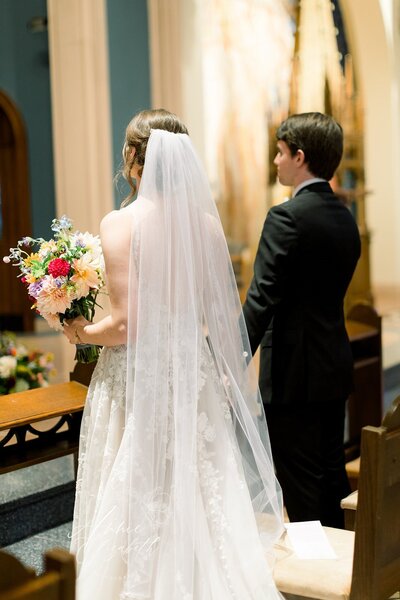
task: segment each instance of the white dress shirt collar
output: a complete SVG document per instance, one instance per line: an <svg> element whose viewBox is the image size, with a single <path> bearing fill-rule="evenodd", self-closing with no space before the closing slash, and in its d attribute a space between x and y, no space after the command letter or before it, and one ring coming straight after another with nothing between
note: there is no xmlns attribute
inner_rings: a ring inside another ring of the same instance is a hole
<svg viewBox="0 0 400 600"><path fill-rule="evenodd" d="M307 180L306 180L301 183L295 188L293 192L292 197L296 196L300 190L309 185L314 183L323 182L327 183L327 180L326 180L322 178L311 178Z"/></svg>

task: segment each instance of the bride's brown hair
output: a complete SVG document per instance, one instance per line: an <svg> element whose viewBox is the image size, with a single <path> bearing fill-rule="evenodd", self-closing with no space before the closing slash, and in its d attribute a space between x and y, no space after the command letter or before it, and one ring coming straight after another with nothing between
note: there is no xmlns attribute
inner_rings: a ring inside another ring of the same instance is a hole
<svg viewBox="0 0 400 600"><path fill-rule="evenodd" d="M123 201L121 206L125 206L130 203L137 190L134 179L131 176L131 170L134 164L139 165L138 173L141 177L143 169L148 140L152 129L160 129L169 131L173 133L182 133L187 134L188 130L176 115L164 109L143 110L134 116L126 128L125 140L122 153L123 155L123 166L121 173L128 183L131 189L130 193ZM134 148L135 152L131 153Z"/></svg>

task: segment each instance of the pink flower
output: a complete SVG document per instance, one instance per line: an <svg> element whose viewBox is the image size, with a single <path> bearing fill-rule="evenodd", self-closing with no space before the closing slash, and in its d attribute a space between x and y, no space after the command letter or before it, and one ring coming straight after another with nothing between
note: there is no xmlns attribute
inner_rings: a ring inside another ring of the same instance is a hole
<svg viewBox="0 0 400 600"><path fill-rule="evenodd" d="M62 325L60 321L59 316L58 314L44 313L42 313L41 316L44 317L50 327L56 330L61 331L63 330Z"/></svg>
<svg viewBox="0 0 400 600"><path fill-rule="evenodd" d="M43 287L36 299L37 309L40 314L47 313L64 313L67 309L71 307L72 297L65 285L59 287L52 276L46 276L43 281Z"/></svg>
<svg viewBox="0 0 400 600"><path fill-rule="evenodd" d="M48 273L55 278L62 276L67 276L70 270L70 264L66 260L59 258L54 258L48 265Z"/></svg>

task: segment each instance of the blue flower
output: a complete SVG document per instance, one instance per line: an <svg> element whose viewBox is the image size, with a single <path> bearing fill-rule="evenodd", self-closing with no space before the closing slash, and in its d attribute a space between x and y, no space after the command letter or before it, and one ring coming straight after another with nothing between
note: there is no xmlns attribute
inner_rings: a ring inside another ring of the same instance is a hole
<svg viewBox="0 0 400 600"><path fill-rule="evenodd" d="M59 233L59 232L67 230L68 231L72 229L72 220L65 215L64 215L59 219L54 219L52 222L51 228L53 232Z"/></svg>

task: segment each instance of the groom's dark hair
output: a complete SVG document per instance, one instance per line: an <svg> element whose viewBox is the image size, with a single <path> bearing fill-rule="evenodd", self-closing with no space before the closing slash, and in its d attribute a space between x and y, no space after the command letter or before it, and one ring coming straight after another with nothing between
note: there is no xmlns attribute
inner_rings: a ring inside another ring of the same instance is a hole
<svg viewBox="0 0 400 600"><path fill-rule="evenodd" d="M332 178L340 162L343 152L343 129L331 116L317 112L309 112L290 116L281 124L276 133L277 140L283 140L288 146L293 157L299 149L304 152L305 160L309 170L314 176L328 180Z"/></svg>

